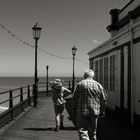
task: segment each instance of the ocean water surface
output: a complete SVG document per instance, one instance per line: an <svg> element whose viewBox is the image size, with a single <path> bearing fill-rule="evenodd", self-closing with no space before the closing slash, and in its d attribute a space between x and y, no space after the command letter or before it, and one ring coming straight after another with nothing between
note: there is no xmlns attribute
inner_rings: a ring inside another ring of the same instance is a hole
<svg viewBox="0 0 140 140"><path fill-rule="evenodd" d="M0 77L0 92L5 91L11 89L17 88L28 85L32 85L34 82L34 77ZM55 78L59 78L63 80L64 81L72 81L72 77L49 77L48 80L51 81L55 79ZM39 82L46 82L46 77L39 77ZM82 77L76 77L75 79L78 81L82 80Z"/></svg>

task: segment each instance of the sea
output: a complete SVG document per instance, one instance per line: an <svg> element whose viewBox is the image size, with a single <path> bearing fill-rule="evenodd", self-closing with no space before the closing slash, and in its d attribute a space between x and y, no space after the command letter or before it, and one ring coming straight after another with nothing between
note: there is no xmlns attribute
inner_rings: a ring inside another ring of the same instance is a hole
<svg viewBox="0 0 140 140"><path fill-rule="evenodd" d="M0 77L0 92L7 91L5 90L13 89L28 85L32 85L34 82L34 77ZM63 81L72 81L72 77L48 77L48 81L53 81L55 78L59 78ZM39 77L39 82L46 82L46 77ZM78 81L82 80L82 77L75 77L75 80Z"/></svg>
<svg viewBox="0 0 140 140"><path fill-rule="evenodd" d="M17 88L29 85L33 85L34 81L34 77L0 77L0 93ZM48 77L48 81L52 81L56 78L59 78L63 80L64 81L72 81L72 77ZM8 109L8 105L4 104L5 105L0 104L0 113L3 112L3 111ZM6 95L2 95L0 94L0 102L4 100L8 99L9 95L8 94ZM39 82L46 82L46 77L39 77ZM84 78L80 77L75 77L75 80L78 81L82 80Z"/></svg>

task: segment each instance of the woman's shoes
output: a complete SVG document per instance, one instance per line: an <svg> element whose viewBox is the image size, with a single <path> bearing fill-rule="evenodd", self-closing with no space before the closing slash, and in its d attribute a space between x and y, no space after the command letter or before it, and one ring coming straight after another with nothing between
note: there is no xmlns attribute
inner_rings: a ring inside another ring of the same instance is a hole
<svg viewBox="0 0 140 140"><path fill-rule="evenodd" d="M58 132L60 130L64 130L64 126L62 125L59 126L61 127L57 126L52 130Z"/></svg>
<svg viewBox="0 0 140 140"><path fill-rule="evenodd" d="M57 132L59 131L59 126L56 126L53 130Z"/></svg>

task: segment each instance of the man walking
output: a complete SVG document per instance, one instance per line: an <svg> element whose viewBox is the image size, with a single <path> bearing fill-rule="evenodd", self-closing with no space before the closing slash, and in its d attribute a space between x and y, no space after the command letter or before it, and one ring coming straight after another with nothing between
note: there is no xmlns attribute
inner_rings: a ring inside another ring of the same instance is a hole
<svg viewBox="0 0 140 140"><path fill-rule="evenodd" d="M78 83L74 92L73 101L74 108L76 115L76 123L79 134L79 136L80 140L97 140L96 133L97 127L97 123L99 115L104 116L105 114L106 95L102 86L97 81L93 80L94 75L94 71L90 69L89 69L85 71L84 76L84 80Z"/></svg>

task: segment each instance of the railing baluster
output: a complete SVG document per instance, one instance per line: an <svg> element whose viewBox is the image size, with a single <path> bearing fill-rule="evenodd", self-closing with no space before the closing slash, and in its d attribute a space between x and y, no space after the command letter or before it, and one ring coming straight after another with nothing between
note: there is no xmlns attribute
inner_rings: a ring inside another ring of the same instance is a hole
<svg viewBox="0 0 140 140"><path fill-rule="evenodd" d="M12 90L10 90L9 93L9 109L11 109L11 119L14 120L13 105L13 99Z"/></svg>
<svg viewBox="0 0 140 140"><path fill-rule="evenodd" d="M29 101L29 107L31 105L30 94L30 86L28 84L28 95L27 96L29 97L27 97Z"/></svg>
<svg viewBox="0 0 140 140"><path fill-rule="evenodd" d="M23 102L23 88L20 88L20 103Z"/></svg>
<svg viewBox="0 0 140 140"><path fill-rule="evenodd" d="M13 99L12 90L10 90L9 93L9 109L13 108Z"/></svg>

